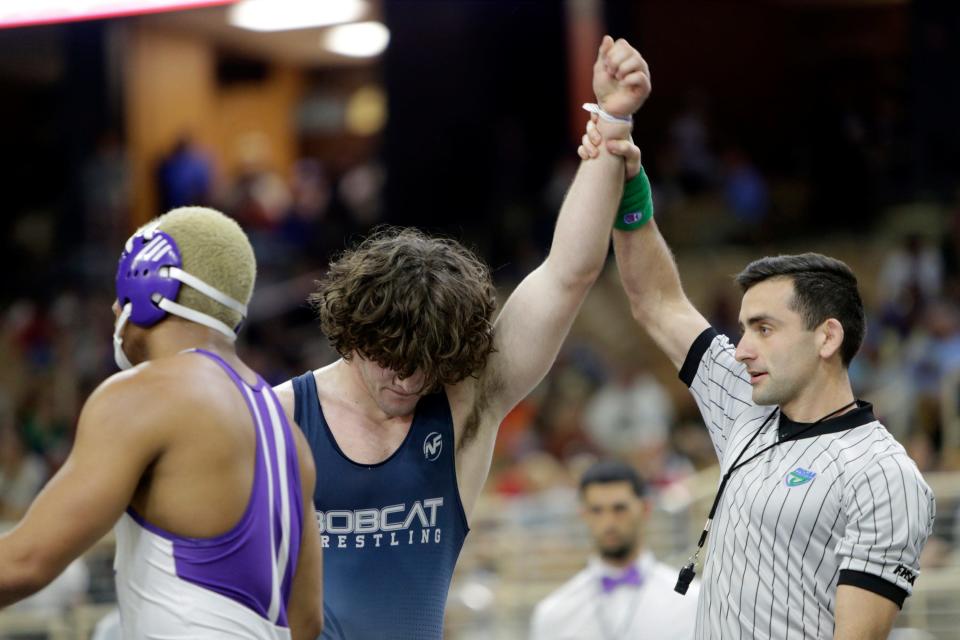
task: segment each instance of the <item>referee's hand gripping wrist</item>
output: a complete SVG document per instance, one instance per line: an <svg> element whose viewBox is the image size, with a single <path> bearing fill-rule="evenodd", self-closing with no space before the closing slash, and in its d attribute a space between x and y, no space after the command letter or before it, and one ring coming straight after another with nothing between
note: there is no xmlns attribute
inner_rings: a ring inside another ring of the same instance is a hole
<svg viewBox="0 0 960 640"><path fill-rule="evenodd" d="M641 154L640 150L629 137L622 139L612 139L602 134L596 116L591 116L591 120L587 123L585 132L578 150L578 154L581 159L588 160L599 156L601 146L605 147L609 153L623 158L625 162L625 180L630 180L639 174L641 167Z"/></svg>
<svg viewBox="0 0 960 640"><path fill-rule="evenodd" d="M621 123L609 122L601 118L595 124L596 130L603 140L613 141L614 140L622 141L629 140L631 135L632 125Z"/></svg>

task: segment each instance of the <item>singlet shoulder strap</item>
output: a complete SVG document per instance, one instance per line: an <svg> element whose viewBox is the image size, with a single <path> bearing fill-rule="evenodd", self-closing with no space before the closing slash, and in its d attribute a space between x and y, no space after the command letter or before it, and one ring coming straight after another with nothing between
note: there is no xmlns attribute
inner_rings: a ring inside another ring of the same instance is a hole
<svg viewBox="0 0 960 640"><path fill-rule="evenodd" d="M293 378L292 382L295 396L294 409L294 419L307 437L309 441L313 441L322 424L322 417L319 404L317 387L313 371L308 371L303 374Z"/></svg>
<svg viewBox="0 0 960 640"><path fill-rule="evenodd" d="M260 391L262 387L266 386L260 376L256 374L256 381L254 385L247 384L237 371L219 355L210 351L198 348L188 350L188 352L198 354L204 356L219 365L236 385L241 388L247 387L256 392Z"/></svg>
<svg viewBox="0 0 960 640"><path fill-rule="evenodd" d="M441 428L445 435L453 436L453 430L452 413L448 398L444 390L436 393L429 394L421 398L418 408L418 413L425 419L429 420L436 426Z"/></svg>

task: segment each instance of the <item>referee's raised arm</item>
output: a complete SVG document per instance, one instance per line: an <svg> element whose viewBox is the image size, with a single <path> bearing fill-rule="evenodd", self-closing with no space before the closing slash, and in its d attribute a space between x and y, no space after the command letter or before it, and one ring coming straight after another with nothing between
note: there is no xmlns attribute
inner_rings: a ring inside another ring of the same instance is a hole
<svg viewBox="0 0 960 640"><path fill-rule="evenodd" d="M616 259L624 289L629 299L632 315L679 370L694 341L710 324L688 300L683 290L673 256L653 219L647 225L635 231L614 230L613 235Z"/></svg>
<svg viewBox="0 0 960 640"><path fill-rule="evenodd" d="M734 347L727 337L718 335L685 295L673 256L653 219L653 206L649 183L640 163L640 151L631 140L603 139L592 117L578 152L583 160L598 157L600 145L604 145L609 152L624 158L627 181L613 233L615 252L621 279L629 300L633 316L678 369L681 379L690 389L700 409L718 457L722 458L735 418L752 405L749 379L744 366L736 360Z"/></svg>
<svg viewBox="0 0 960 640"><path fill-rule="evenodd" d="M697 311L684 294L675 261L652 216L653 208L648 182L640 163L640 150L629 140L603 140L595 124L590 122L578 152L583 159L596 157L600 145L604 144L611 153L624 157L626 163L627 191L637 192L636 204L630 208L626 199L618 215L626 218L615 225L613 236L616 259L624 289L629 299L632 315L679 370L696 338L710 326L707 320ZM631 209L646 210L640 218Z"/></svg>

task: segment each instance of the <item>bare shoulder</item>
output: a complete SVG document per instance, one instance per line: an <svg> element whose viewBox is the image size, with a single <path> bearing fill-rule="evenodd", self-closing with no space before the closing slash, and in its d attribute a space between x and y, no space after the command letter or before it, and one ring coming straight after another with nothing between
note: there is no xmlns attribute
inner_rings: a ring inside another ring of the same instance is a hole
<svg viewBox="0 0 960 640"><path fill-rule="evenodd" d="M138 367L132 370L119 372L111 376L101 383L92 393L84 404L81 412L79 428L87 431L98 428L106 428L119 421L120 416L128 415L135 424L141 416L142 403L149 397L149 391L137 384L142 374Z"/></svg>
<svg viewBox="0 0 960 640"><path fill-rule="evenodd" d="M144 363L130 370L116 374L103 383L91 397L88 403L105 404L126 421L148 421L152 423L175 425L186 422L196 422L197 417L221 411L233 411L236 406L236 396L223 391L232 390L233 385L217 363L189 354L180 354L174 356Z"/></svg>
<svg viewBox="0 0 960 640"><path fill-rule="evenodd" d="M82 442L90 440L135 438L146 444L151 442L160 445L167 440L172 429L194 409L193 396L199 393L200 387L192 383L189 376L176 376L169 366L151 362L113 375L98 386L85 403L79 419L77 441Z"/></svg>
<svg viewBox="0 0 960 640"><path fill-rule="evenodd" d="M184 353L150 362L137 368L139 377L138 384L147 388L173 395L177 398L178 402L188 405L194 403L205 404L214 403L223 395L215 392L220 388L232 388L233 384L225 373L221 366L211 360L192 354Z"/></svg>
<svg viewBox="0 0 960 640"><path fill-rule="evenodd" d="M295 414L296 400L296 396L292 378L274 387L273 390L277 396L283 408L287 413L291 420ZM320 369L314 370L311 372L320 395L323 396L325 389L328 385L328 379L336 363L332 363Z"/></svg>

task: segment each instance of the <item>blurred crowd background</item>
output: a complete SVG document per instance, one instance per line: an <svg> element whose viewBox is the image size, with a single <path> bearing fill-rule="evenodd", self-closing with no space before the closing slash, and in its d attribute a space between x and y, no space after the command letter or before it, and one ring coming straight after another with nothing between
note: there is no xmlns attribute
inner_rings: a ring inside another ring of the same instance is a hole
<svg viewBox="0 0 960 640"><path fill-rule="evenodd" d="M274 384L335 358L304 300L331 257L378 224L414 225L463 240L490 262L502 299L545 255L557 211L578 164L575 150L586 116L592 62L602 33L628 38L652 67L653 95L636 119L635 135L654 187L657 220L677 257L689 295L715 326L736 337L739 294L730 277L750 260L767 254L815 250L847 260L859 276L870 319L866 342L851 371L856 393L871 402L938 492L938 518L915 595L900 622L940 638L960 637L960 520L960 257L960 4L933 0L543 1L342 0L314 4L336 9L338 26L271 25L243 23L242 2L142 15L24 26L15 6L71 3L4 3L0 15L0 113L3 213L0 217L0 519L14 523L69 451L79 408L93 388L112 373L112 280L122 242L137 225L174 206L206 203L234 216L251 235L260 275L240 353ZM695 406L673 369L632 322L611 258L549 377L503 422L489 482L451 589L449 638L523 638L532 605L580 568L590 549L577 515L576 480L589 461L608 455L627 456L655 488L648 542L666 562L682 560L716 482L715 456ZM0 637L84 637L113 599L109 540L65 575L56 592L0 616Z"/></svg>

